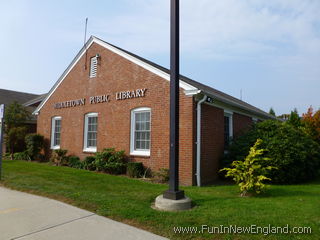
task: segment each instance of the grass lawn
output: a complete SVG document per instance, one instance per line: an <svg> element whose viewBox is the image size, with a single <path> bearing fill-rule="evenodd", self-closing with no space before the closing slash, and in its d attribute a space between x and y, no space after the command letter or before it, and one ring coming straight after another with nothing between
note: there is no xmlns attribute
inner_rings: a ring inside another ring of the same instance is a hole
<svg viewBox="0 0 320 240"><path fill-rule="evenodd" d="M320 238L320 180L308 184L283 186L274 185L269 188L266 194L259 197L243 198L239 197L237 186L227 185L204 187L183 187L187 195L191 198L197 206L191 210L182 212L163 212L154 210L150 206L156 197L167 189L166 185L150 183L135 179L131 179L123 176L115 176L64 167L57 167L44 164L21 161L3 161L3 179L0 184L10 188L50 197L91 211L104 216L139 227L171 239L316 239ZM186 226L201 228L202 225L217 226L230 224L240 226L248 226L252 225L263 226L287 226L308 226L312 228L312 234L271 234L267 236L260 234L249 235L245 234L212 234L206 233L180 234L173 232L173 227Z"/></svg>

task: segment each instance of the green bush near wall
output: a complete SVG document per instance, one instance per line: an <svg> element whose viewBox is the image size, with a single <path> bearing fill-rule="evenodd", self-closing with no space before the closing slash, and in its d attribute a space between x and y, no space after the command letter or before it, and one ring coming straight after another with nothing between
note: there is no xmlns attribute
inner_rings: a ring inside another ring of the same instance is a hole
<svg viewBox="0 0 320 240"><path fill-rule="evenodd" d="M95 159L94 163L97 171L101 171L112 174L122 174L126 172L126 168L125 153L124 151L117 151L113 148L107 148L102 151L95 154Z"/></svg>
<svg viewBox="0 0 320 240"><path fill-rule="evenodd" d="M44 145L44 136L43 136L39 134L29 134L25 137L26 147L26 151L32 160L42 160L43 158L40 153L43 149Z"/></svg>
<svg viewBox="0 0 320 240"><path fill-rule="evenodd" d="M96 170L95 161L96 160L95 156L87 156L83 161L83 168L87 170L93 171Z"/></svg>
<svg viewBox="0 0 320 240"><path fill-rule="evenodd" d="M298 183L316 178L319 172L320 164L320 145L301 129L296 127L289 123L281 122L272 120L268 120L257 124L245 134L237 138L230 146L228 156L227 154L223 162L223 166L230 166L230 163L235 160L242 161L248 153L251 145L253 145L258 138L262 139L261 149L266 149L264 156L270 158L269 164L278 168L267 175L267 177L271 178L273 183L280 183L285 184Z"/></svg>
<svg viewBox="0 0 320 240"><path fill-rule="evenodd" d="M16 160L28 160L28 161L30 160L30 156L28 155L26 151L22 152L18 152L13 154L13 159Z"/></svg>
<svg viewBox="0 0 320 240"><path fill-rule="evenodd" d="M129 162L127 165L127 174L129 177L138 178L143 176L144 172L144 167L142 162Z"/></svg>
<svg viewBox="0 0 320 240"><path fill-rule="evenodd" d="M68 164L68 158L67 154L68 150L62 149L57 149L53 151L51 157L51 161L53 162L58 166L67 166Z"/></svg>
<svg viewBox="0 0 320 240"><path fill-rule="evenodd" d="M61 165L68 166L74 168L83 169L91 171L98 171L107 173L112 174L126 174L127 165L125 153L124 151L117 151L113 148L107 148L102 151L96 153L92 156L87 156L82 162L79 157L72 155L67 157L67 150L60 149L54 150L52 154L51 159L56 165ZM143 165L135 168L135 176L139 177L143 175Z"/></svg>
<svg viewBox="0 0 320 240"><path fill-rule="evenodd" d="M83 162L81 162L80 158L76 156L70 155L72 156L68 156L68 160L66 161L69 163L67 163L69 167L80 169L84 168L83 167Z"/></svg>

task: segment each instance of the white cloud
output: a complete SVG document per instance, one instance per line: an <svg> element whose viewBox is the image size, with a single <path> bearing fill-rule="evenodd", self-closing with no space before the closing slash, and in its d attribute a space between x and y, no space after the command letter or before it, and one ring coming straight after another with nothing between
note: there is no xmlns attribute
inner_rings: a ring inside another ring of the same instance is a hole
<svg viewBox="0 0 320 240"><path fill-rule="evenodd" d="M217 86L229 93L238 93L240 88L248 89L259 79L263 89L252 87L252 95L247 89L248 98L258 96L252 103L257 102L268 89L278 96L270 100L274 102L263 102L266 106L281 104L292 105L298 92L307 99L304 104L317 104L320 72L320 0L181 0L181 42L182 58L188 67L186 75L195 75L196 79L210 85ZM118 0L66 1L62 8L61 3L26 0L11 0L9 1L0 1L0 31L3 36L0 40L0 49L3 54L0 84L2 87L15 88L20 84L20 88L48 89L82 45L85 16L89 16L89 34L95 35L128 50L151 59L156 59L167 65L169 58L170 0ZM286 95L287 103L282 103L283 92L292 91ZM38 68L41 73L31 70ZM50 80L43 80L43 76ZM16 56L20 56L18 62ZM45 61L41 61L45 55ZM232 71L238 73L232 75Z"/></svg>
<svg viewBox="0 0 320 240"><path fill-rule="evenodd" d="M181 43L183 52L194 55L200 58L212 58L221 57L223 52L226 56L243 57L257 56L255 54L271 55L288 55L304 53L320 53L320 34L315 24L320 25L320 18L318 13L320 9L320 1L298 1L294 0L270 1L253 1L225 0L221 1L203 0L183 0L181 4ZM167 53L169 42L169 1L156 0L138 0L135 9L131 15L127 13L109 18L108 21L102 18L96 26L96 32L126 47L142 52ZM288 52L284 51L288 46L292 49Z"/></svg>

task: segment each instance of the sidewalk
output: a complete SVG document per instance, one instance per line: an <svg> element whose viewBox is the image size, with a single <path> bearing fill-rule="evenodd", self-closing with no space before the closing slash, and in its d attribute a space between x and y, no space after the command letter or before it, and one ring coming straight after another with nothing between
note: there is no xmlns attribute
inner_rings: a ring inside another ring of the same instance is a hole
<svg viewBox="0 0 320 240"><path fill-rule="evenodd" d="M164 240L164 238L137 228L99 216L95 214L69 205L58 201L0 187L0 240L18 239L19 240L84 240L116 240L120 239L137 240Z"/></svg>

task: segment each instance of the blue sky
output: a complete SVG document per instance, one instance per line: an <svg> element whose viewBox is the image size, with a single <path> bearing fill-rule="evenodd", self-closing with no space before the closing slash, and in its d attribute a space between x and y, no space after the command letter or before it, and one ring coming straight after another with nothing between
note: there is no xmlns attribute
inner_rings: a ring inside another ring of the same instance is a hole
<svg viewBox="0 0 320 240"><path fill-rule="evenodd" d="M311 105L317 110L320 106L320 1L315 0L181 0L181 73L189 77L239 98L242 88L242 99L266 111L272 106L278 114L286 113L296 107L301 114ZM111 0L97 1L67 0L63 1L27 0L0 0L0 29L1 33L0 44L0 88L37 93L45 93L49 90L82 46L84 37L84 18L89 17L88 36L94 35L164 66L169 67L169 0Z"/></svg>

